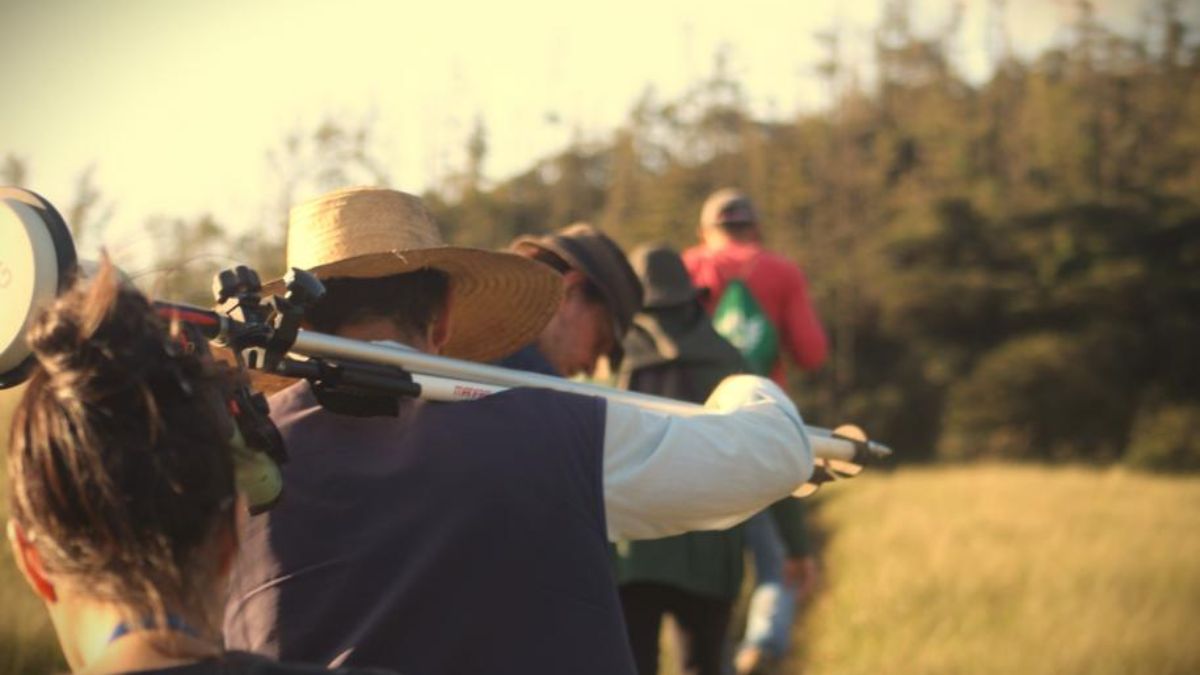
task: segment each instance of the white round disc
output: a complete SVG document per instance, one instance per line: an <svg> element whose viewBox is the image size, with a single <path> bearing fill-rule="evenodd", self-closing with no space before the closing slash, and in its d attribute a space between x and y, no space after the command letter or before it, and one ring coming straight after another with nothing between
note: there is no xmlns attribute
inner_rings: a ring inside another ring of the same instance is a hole
<svg viewBox="0 0 1200 675"><path fill-rule="evenodd" d="M0 199L0 376L19 367L30 352L24 335L37 310L55 298L59 281L58 259L50 232L40 216L32 207L15 199Z"/></svg>

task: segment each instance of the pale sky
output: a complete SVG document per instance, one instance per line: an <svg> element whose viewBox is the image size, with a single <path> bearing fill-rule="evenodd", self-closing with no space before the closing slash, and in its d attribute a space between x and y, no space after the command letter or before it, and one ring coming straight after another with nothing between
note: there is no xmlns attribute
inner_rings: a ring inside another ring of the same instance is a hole
<svg viewBox="0 0 1200 675"><path fill-rule="evenodd" d="M865 65L882 1L655 0L455 2L253 2L245 0L203 2L0 0L0 157L11 153L29 161L32 188L64 207L71 197L74 175L91 163L97 166L96 183L117 208L103 243L119 250L154 247L142 225L154 213L191 217L208 211L233 228L253 228L274 197L265 156L289 131L311 129L327 115L355 122L373 115L379 155L397 187L420 192L457 165L466 134L476 116L484 118L489 132L488 177L501 180L565 143L575 127L595 139L613 130L648 84L669 98L709 71L719 44L732 47L732 64L758 113L784 117L822 105L821 87L812 70L820 55L813 33L839 25L849 57ZM1066 0L1008 0L1007 20L1018 54L1031 54L1065 37L1061 29L1072 14ZM964 0L966 14L954 58L974 78L985 76L989 62L984 40L990 4L987 0ZM1096 0L1101 21L1128 32L1134 31L1149 0ZM946 22L952 2L914 1L918 31ZM1197 25L1200 3L1185 3L1187 16ZM547 113L556 113L564 122L548 124Z"/></svg>

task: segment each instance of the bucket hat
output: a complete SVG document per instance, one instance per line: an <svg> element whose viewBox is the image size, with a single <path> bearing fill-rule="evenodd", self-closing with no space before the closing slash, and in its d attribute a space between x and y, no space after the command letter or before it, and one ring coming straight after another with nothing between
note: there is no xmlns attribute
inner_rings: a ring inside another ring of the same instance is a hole
<svg viewBox="0 0 1200 675"><path fill-rule="evenodd" d="M630 263L642 284L645 292L644 306L647 310L681 305L699 298L701 293L692 283L681 257L673 248L663 243L653 243L639 246L630 255Z"/></svg>
<svg viewBox="0 0 1200 675"><path fill-rule="evenodd" d="M509 249L520 252L538 248L550 251L561 258L573 268L581 272L599 289L614 324L614 350L608 355L612 369L617 368L623 355L622 341L633 321L633 317L642 308L643 292L642 286L620 247L609 237L593 226L585 223L576 223L545 236L522 236L513 241Z"/></svg>

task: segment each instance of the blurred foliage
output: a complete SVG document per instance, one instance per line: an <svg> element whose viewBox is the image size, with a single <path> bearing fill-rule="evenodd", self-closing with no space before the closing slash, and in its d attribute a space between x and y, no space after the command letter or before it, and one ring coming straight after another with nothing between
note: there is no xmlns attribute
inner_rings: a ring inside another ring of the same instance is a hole
<svg viewBox="0 0 1200 675"><path fill-rule="evenodd" d="M1200 471L1200 405L1193 403L1159 403L1147 405L1139 411L1134 421L1131 442L1127 452L1127 461L1135 467L1160 471L1183 470Z"/></svg>
<svg viewBox="0 0 1200 675"><path fill-rule="evenodd" d="M1094 457L1108 459L1117 455L1117 440L1127 427L1126 396L1112 386L1101 369L1080 367L1076 364L1091 362L1088 346L1067 334L1044 333L1011 339L981 357L969 375L951 387L944 413L944 427L938 448L945 457L1033 458L1041 455L1050 458Z"/></svg>
<svg viewBox="0 0 1200 675"><path fill-rule="evenodd" d="M627 245L665 238L681 248L694 242L699 206L710 190L733 183L749 191L759 206L768 243L802 263L833 341L831 362L815 376L792 376L793 389L810 419L827 424L850 418L892 443L909 459L1001 457L1033 459L1116 461L1134 446L1164 461L1183 452L1170 442L1142 440L1149 421L1200 402L1200 52L1179 17L1179 3L1154 3L1141 34L1122 37L1103 28L1087 3L1080 3L1066 43L1025 62L1000 51L990 80L974 86L957 71L950 54L959 27L955 20L935 35L915 35L907 2L889 2L875 42L877 82L868 88L841 59L837 32L817 36L828 53L818 70L835 101L830 109L782 121L757 120L723 50L710 75L674 101L647 90L610 139L580 139L519 175L487 187L472 170L427 197L457 243L500 248L520 232L553 230L575 220L592 220ZM482 162L487 145L475 143L472 167ZM1147 408L1149 391L1163 403Z"/></svg>
<svg viewBox="0 0 1200 675"><path fill-rule="evenodd" d="M1080 2L1056 46L1030 59L1012 55L1001 11L992 16L993 74L980 84L966 80L953 57L960 27L956 17L930 35L915 32L906 0L889 0L874 37L874 80L867 83L842 55L838 30L816 35L824 54L814 71L830 92L828 109L765 120L752 113L728 48L717 53L711 73L674 99L647 88L611 137L578 134L563 148L504 181L485 180L489 130L480 116L465 139L464 166L424 195L452 243L498 249L522 233L549 231L582 219L599 225L628 247L654 238L684 248L695 241L700 203L714 188L734 184L748 191L759 207L768 245L800 262L831 337L831 358L821 372L791 376L792 390L810 420L828 426L851 419L895 446L907 461L1001 457L1059 460L1133 461L1142 466L1193 466L1172 431L1200 401L1200 42L1173 0L1148 3L1142 26L1132 34L1114 34L1100 23L1088 2ZM326 120L311 131L295 131L267 155L279 188L261 228L236 239L211 218L161 219L151 227L171 233L159 267L179 271L157 287L158 294L207 302L210 272L235 260L255 264L265 278L281 272L286 206L312 193L349 183L389 184L370 118L354 121ZM21 176L25 168L10 156L2 170Z"/></svg>

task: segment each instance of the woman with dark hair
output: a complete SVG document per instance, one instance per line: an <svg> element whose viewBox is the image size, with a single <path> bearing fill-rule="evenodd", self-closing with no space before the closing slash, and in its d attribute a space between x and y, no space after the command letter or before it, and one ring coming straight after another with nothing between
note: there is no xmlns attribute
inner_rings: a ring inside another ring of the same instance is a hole
<svg viewBox="0 0 1200 675"><path fill-rule="evenodd" d="M138 291L119 285L113 268L106 263L93 282L77 284L34 322L27 338L38 361L13 420L8 457L12 514L7 529L16 562L34 591L45 602L71 670L90 673L324 673L318 667L278 664L256 655L223 651L220 626L229 569L237 549L236 499L231 442L234 425L226 407L232 379L215 362L186 348Z"/></svg>

